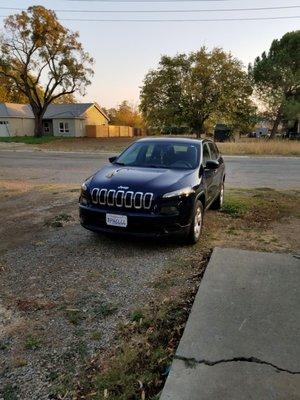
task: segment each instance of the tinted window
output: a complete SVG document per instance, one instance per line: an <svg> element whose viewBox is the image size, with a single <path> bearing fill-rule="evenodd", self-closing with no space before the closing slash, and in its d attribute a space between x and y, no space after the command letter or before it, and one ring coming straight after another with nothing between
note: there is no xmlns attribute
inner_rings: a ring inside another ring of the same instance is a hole
<svg viewBox="0 0 300 400"><path fill-rule="evenodd" d="M212 160L217 160L218 158L218 153L215 145L213 144L215 143L208 143L209 149L210 149L211 157Z"/></svg>
<svg viewBox="0 0 300 400"><path fill-rule="evenodd" d="M177 169L195 169L199 163L199 145L191 143L165 142L162 141L158 142L150 141L152 142L137 142L124 151L116 161L117 163L129 166L150 167Z"/></svg>
<svg viewBox="0 0 300 400"><path fill-rule="evenodd" d="M220 157L220 153L218 148L216 144L214 142L213 145L217 154L218 159Z"/></svg>
<svg viewBox="0 0 300 400"><path fill-rule="evenodd" d="M211 158L210 152L208 147L207 143L204 143L203 148L203 158L202 163L205 165L208 159L209 161Z"/></svg>

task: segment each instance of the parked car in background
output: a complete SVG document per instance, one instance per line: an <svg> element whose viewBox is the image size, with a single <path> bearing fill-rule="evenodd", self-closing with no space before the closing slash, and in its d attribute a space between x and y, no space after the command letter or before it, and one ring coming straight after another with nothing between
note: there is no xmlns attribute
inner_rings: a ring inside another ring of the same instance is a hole
<svg viewBox="0 0 300 400"><path fill-rule="evenodd" d="M105 166L84 182L82 186L80 200L80 220L83 227L93 231L130 234L140 236L159 236L180 234L190 243L196 243L201 235L204 212L210 207L216 209L221 208L224 196L225 167L223 159L213 141L205 139L201 140L178 138L161 138L153 139L145 138L137 141L130 146L119 156L110 158L110 165Z"/></svg>
<svg viewBox="0 0 300 400"><path fill-rule="evenodd" d="M219 142L234 141L234 138L233 133L231 128L224 124L217 124L214 129L214 141Z"/></svg>
<svg viewBox="0 0 300 400"><path fill-rule="evenodd" d="M300 132L295 131L297 130L290 129L288 130L284 133L282 137L285 139L294 140L300 140Z"/></svg>

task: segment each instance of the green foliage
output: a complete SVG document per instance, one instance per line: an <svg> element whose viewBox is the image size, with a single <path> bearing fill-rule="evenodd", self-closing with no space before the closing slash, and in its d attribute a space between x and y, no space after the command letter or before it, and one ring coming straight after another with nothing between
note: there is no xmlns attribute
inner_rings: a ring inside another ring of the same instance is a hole
<svg viewBox="0 0 300 400"><path fill-rule="evenodd" d="M289 120L293 120L299 118L300 114L300 89L293 98L287 101L286 102L284 108L284 116Z"/></svg>
<svg viewBox="0 0 300 400"><path fill-rule="evenodd" d="M233 217L240 217L244 215L249 209L250 206L246 200L235 196L228 196L230 197L226 198L223 206L221 211Z"/></svg>
<svg viewBox="0 0 300 400"><path fill-rule="evenodd" d="M229 116L234 120L238 118L243 119L243 115L247 114L252 105L250 98L252 90L247 74L243 70L241 62L218 47L209 52L204 46L198 52L176 55L175 57L163 56L156 70L152 70L146 75L141 92L141 109L144 117L150 128L163 133L184 133L195 132L199 134L203 132L204 122L214 115L220 117ZM239 110L248 110L242 112Z"/></svg>
<svg viewBox="0 0 300 400"><path fill-rule="evenodd" d="M28 350L35 350L39 348L40 348L41 344L39 339L30 335L26 338L26 339L25 343L24 348Z"/></svg>
<svg viewBox="0 0 300 400"><path fill-rule="evenodd" d="M26 95L19 91L15 84L13 80L2 76L0 76L0 102L3 103L7 102L8 103L18 103L23 104L28 103L28 99Z"/></svg>
<svg viewBox="0 0 300 400"><path fill-rule="evenodd" d="M263 52L261 56L256 58L253 65L249 65L249 74L255 83L257 92L265 104L270 118L273 122L272 136L274 136L279 124L282 120L286 111L289 111L291 108L296 109L290 105L299 102L300 82L300 30L286 33L280 40L274 40L271 45L270 49L267 53ZM298 109L298 105L295 107Z"/></svg>
<svg viewBox="0 0 300 400"><path fill-rule="evenodd" d="M145 317L144 316L144 315L142 311L141 310L137 310L133 312L131 316L131 320L137 322L138 322Z"/></svg>

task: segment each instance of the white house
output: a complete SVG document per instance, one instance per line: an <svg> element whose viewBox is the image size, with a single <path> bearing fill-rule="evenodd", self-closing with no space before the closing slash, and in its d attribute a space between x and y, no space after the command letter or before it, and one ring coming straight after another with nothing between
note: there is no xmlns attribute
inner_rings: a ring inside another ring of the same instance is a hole
<svg viewBox="0 0 300 400"><path fill-rule="evenodd" d="M97 103L75 103L73 104L53 104L49 105L43 119L43 135L47 135L74 137L82 137L86 136L86 125L107 126L109 119L101 109ZM30 105L26 104L0 103L0 137L9 136L34 136L34 116Z"/></svg>

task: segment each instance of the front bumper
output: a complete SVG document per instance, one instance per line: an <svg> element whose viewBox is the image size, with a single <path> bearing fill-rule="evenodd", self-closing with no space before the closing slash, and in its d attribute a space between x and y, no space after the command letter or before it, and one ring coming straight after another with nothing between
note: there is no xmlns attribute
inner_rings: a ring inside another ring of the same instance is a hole
<svg viewBox="0 0 300 400"><path fill-rule="evenodd" d="M128 211L124 212L117 210L114 211L96 208L80 204L79 211L81 225L85 228L92 231L101 232L114 233L139 236L144 237L156 237L174 235L183 235L188 233L190 228L190 219L183 218L179 215L170 216L132 212ZM120 227L108 226L106 223L106 212L122 215L126 215L128 219L128 224L126 228Z"/></svg>

